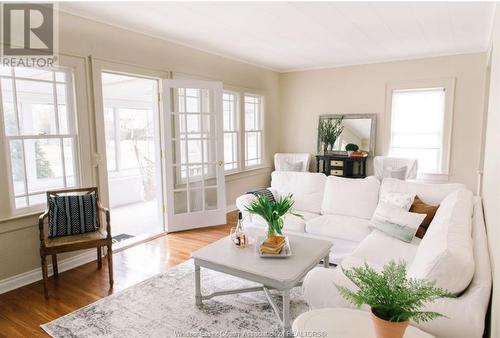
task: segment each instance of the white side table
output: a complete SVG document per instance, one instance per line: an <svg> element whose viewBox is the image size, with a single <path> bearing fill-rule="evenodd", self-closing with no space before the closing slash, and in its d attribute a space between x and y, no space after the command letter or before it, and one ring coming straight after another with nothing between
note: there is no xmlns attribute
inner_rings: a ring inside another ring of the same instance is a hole
<svg viewBox="0 0 500 338"><path fill-rule="evenodd" d="M339 338L375 338L375 334L369 312L360 310L341 308L326 308L324 309L314 310L306 312L297 317L293 324L292 328L293 332L324 334L320 337ZM433 336L414 327L408 326L405 333L405 338L434 338ZM307 336L313 337L311 334ZM298 336L301 337L300 333Z"/></svg>

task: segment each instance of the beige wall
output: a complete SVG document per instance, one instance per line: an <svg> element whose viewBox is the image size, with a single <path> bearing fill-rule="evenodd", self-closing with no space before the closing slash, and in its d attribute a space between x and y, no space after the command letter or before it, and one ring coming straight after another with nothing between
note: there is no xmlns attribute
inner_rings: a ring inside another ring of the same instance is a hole
<svg viewBox="0 0 500 338"><path fill-rule="evenodd" d="M498 290L500 283L500 175L500 157L499 153L500 139L500 26L500 9L497 9L495 17L495 24L492 37L493 49L491 59L491 64L490 81L486 127L484 162L483 195L484 209L487 227L491 260L493 273L493 291L491 321L491 337L497 338L500 337L500 291Z"/></svg>
<svg viewBox="0 0 500 338"><path fill-rule="evenodd" d="M479 168L482 125L482 118L484 107L484 90L486 54L481 53L366 65L354 66L281 74L281 117L286 128L281 129L279 150L284 152L291 151L316 153L318 116L325 113L356 114L377 113L377 123L376 154L384 154L385 131L386 86L393 83L448 78L452 77L456 79L450 170L450 180L464 183L472 190L476 191L477 173Z"/></svg>
<svg viewBox="0 0 500 338"><path fill-rule="evenodd" d="M220 81L229 86L265 94L265 125L276 125L279 120L279 74L272 71L178 45L136 33L94 22L67 14L60 13L60 53L85 57L90 56L104 60L129 64L155 70L187 74L205 79L212 79ZM0 281L5 278L25 272L39 267L37 218L32 216L12 221L0 221ZM228 176L226 180L226 199L229 206L234 205L237 196L252 188L267 185L269 181L271 158L277 148L278 136L269 130L265 136L266 168ZM9 217L5 209L0 207L0 220ZM1 185L0 196L8 194L7 186Z"/></svg>

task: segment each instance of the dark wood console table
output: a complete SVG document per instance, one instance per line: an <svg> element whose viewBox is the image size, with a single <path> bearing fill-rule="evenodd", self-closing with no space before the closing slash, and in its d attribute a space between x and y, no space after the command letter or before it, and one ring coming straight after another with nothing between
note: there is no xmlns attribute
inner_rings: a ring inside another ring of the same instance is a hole
<svg viewBox="0 0 500 338"><path fill-rule="evenodd" d="M317 172L322 172L326 175L333 175L341 177L352 178L366 178L366 163L367 157L349 157L346 155L324 154L319 154L314 157L316 157L317 168ZM320 162L322 162L322 167L320 167Z"/></svg>

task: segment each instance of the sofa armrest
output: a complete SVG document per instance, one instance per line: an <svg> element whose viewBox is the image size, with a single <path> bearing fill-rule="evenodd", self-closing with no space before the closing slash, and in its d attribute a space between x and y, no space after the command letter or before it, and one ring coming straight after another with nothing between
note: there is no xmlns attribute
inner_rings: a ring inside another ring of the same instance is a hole
<svg viewBox="0 0 500 338"><path fill-rule="evenodd" d="M252 194L246 194L239 196L236 200L236 205L240 212L245 213L246 213L246 207L248 207L255 199L256 201L256 196Z"/></svg>
<svg viewBox="0 0 500 338"><path fill-rule="evenodd" d="M255 195L251 194L246 194L239 196L236 200L236 205L237 207L244 216L246 212L246 207L250 205L257 197ZM275 199L279 198L279 195L275 188L268 187L270 188L265 188L268 189L272 193L275 198Z"/></svg>

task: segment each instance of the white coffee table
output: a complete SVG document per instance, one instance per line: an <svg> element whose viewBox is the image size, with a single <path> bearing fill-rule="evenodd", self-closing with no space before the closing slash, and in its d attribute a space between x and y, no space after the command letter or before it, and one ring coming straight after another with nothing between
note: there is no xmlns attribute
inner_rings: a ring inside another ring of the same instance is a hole
<svg viewBox="0 0 500 338"><path fill-rule="evenodd" d="M292 252L292 256L285 258L261 258L256 254L255 241L245 248L239 248L234 245L229 237L224 238L192 253L195 266L195 301L197 306L202 306L202 301L218 296L259 291L263 291L280 321L286 334L291 330L290 316L290 290L296 286L300 286L305 275L323 260L324 266L329 267L329 255L332 244L328 241L297 236L288 236ZM215 292L208 295L201 295L200 268L201 267L221 272L263 285L258 287ZM283 307L281 311L273 300L269 290L274 289L280 292L283 298Z"/></svg>
<svg viewBox="0 0 500 338"><path fill-rule="evenodd" d="M321 334L316 336L335 338L376 338L369 312L360 310L341 308L326 308L306 312L297 317L293 324L293 332L299 333L299 337L303 336L306 337L313 337L313 334ZM404 338L433 338L433 336L412 326L408 326L405 332Z"/></svg>

